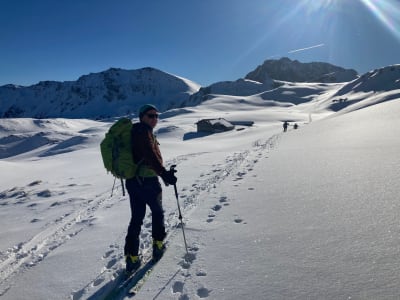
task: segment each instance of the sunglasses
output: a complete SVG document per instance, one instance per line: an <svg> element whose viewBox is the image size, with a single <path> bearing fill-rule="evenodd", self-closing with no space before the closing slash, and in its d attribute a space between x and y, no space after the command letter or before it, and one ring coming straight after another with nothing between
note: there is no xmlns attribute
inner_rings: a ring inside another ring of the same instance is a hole
<svg viewBox="0 0 400 300"><path fill-rule="evenodd" d="M159 115L157 114L146 114L147 117L151 119L155 119L153 118L158 119L159 117Z"/></svg>

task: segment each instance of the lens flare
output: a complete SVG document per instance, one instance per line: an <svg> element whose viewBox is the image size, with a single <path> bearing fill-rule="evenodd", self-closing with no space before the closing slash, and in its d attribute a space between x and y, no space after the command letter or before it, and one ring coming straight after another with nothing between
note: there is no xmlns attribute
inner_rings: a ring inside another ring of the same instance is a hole
<svg viewBox="0 0 400 300"><path fill-rule="evenodd" d="M400 5L399 1L395 0L360 0L375 16L400 42Z"/></svg>

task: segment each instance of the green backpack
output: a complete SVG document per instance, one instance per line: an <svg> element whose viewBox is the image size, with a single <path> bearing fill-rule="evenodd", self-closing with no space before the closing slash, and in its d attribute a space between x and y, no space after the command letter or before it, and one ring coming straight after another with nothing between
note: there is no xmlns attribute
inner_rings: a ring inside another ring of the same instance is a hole
<svg viewBox="0 0 400 300"><path fill-rule="evenodd" d="M100 145L101 153L104 165L107 171L112 173L116 178L127 179L135 177L138 167L138 166L134 161L132 153L132 131L133 125L130 119L126 118L122 118L111 126Z"/></svg>

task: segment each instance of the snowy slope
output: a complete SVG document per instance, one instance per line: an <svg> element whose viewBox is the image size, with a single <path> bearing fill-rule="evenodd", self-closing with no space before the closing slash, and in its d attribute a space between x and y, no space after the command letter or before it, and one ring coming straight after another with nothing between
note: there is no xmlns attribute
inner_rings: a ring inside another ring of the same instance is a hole
<svg viewBox="0 0 400 300"><path fill-rule="evenodd" d="M398 201L400 166L399 148L400 120L400 99L351 113L316 122L299 130L266 138L250 151L237 170L200 197L198 207L189 217L186 225L191 247L192 261L186 265L183 260L184 249L179 231L173 242L174 248L170 250L135 299L196 299L200 298L217 299L397 299L400 292L397 281L400 272L398 238L398 220L400 209Z"/></svg>
<svg viewBox="0 0 400 300"><path fill-rule="evenodd" d="M399 160L399 126L400 98L385 98L386 90L374 93L387 101L373 105L360 101L358 109L333 113L330 107L333 97L345 84L285 84L275 91L248 96L216 96L196 107L174 109L162 114L156 133L167 165L177 164L179 200L182 206L190 254L186 262L181 230L178 225L176 198L171 187L164 187L163 200L169 237L169 248L135 299L338 299L395 299L400 293L396 284L399 273L397 238ZM130 215L127 197L123 197L119 184L111 197L112 177L106 174L101 162L98 145L111 122L65 119L2 119L0 123L0 150L10 155L0 160L1 177L0 188L0 295L2 299L103 299L109 283L121 273L124 238ZM196 133L195 122L204 117L222 117L231 121L254 121L254 127L237 126L236 130L207 136ZM151 227L148 215L141 236L141 251L145 253L151 243ZM300 129L282 133L282 120L299 123ZM298 95L300 105L290 103ZM342 97L351 96L352 89ZM50 142L34 144L45 139Z"/></svg>

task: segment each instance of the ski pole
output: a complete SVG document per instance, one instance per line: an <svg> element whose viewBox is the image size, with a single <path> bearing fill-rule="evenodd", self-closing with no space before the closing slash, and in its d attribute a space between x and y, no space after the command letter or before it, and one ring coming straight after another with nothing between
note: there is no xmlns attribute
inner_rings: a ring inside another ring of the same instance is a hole
<svg viewBox="0 0 400 300"><path fill-rule="evenodd" d="M181 225L183 236L185 247L187 255L189 255L188 250L185 234L183 220L180 207L178 198L178 194L176 184L174 184L175 196L176 196L178 209L179 214L179 218Z"/></svg>
<svg viewBox="0 0 400 300"><path fill-rule="evenodd" d="M183 219L179 202L179 198L177 190L176 184L174 184L174 189L177 202L179 217L178 217L180 221L182 230L183 236L186 252L187 255L189 255L186 239L184 228ZM174 170L175 166L175 165L170 167L171 170Z"/></svg>
<svg viewBox="0 0 400 300"><path fill-rule="evenodd" d="M111 196L112 197L113 196L114 186L115 188L116 177L114 177L114 182L112 187Z"/></svg>

